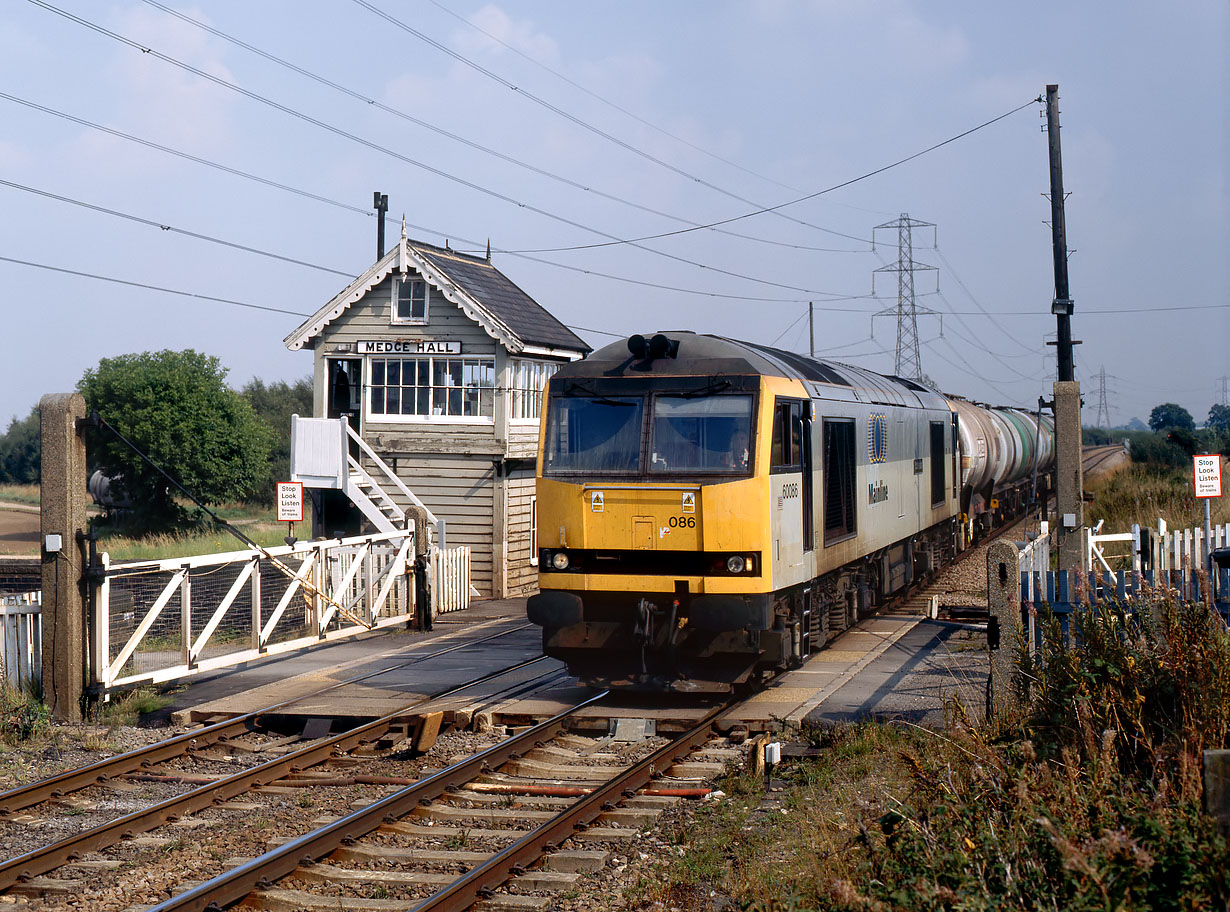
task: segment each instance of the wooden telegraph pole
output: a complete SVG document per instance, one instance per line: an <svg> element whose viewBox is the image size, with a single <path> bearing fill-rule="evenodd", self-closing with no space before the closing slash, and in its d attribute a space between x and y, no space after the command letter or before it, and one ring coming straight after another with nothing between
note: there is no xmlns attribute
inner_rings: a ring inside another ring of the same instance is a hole
<svg viewBox="0 0 1230 912"><path fill-rule="evenodd" d="M1081 408L1080 385L1074 380L1073 345L1070 320L1074 309L1068 286L1067 253L1057 85L1048 85L1046 91L1047 128L1049 144L1050 191L1055 293L1052 309L1057 318L1058 377L1054 387L1054 401L1056 448L1056 486L1058 565L1060 570L1083 570L1085 561L1085 531L1083 513L1083 483L1081 461Z"/></svg>

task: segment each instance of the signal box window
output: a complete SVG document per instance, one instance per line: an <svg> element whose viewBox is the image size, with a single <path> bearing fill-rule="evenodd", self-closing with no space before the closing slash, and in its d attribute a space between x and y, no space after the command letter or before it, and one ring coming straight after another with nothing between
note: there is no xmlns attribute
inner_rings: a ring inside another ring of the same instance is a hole
<svg viewBox="0 0 1230 912"><path fill-rule="evenodd" d="M826 419L823 423L824 475L824 538L826 546L854 535L856 531L855 488L856 451L855 442L855 425L853 420Z"/></svg>
<svg viewBox="0 0 1230 912"><path fill-rule="evenodd" d="M413 417L432 419L476 419L491 421L494 415L494 360L435 357L398 359L371 358L370 415L384 418Z"/></svg>
<svg viewBox="0 0 1230 912"><path fill-rule="evenodd" d="M752 398L748 395L714 395L708 396L659 394L653 401L652 437L650 447L650 471L657 473L700 472L724 472L747 474L751 468L751 445L750 441Z"/></svg>
<svg viewBox="0 0 1230 912"><path fill-rule="evenodd" d="M423 324L427 322L427 310L428 298L427 283L421 279L404 278L395 280L393 286L393 323Z"/></svg>

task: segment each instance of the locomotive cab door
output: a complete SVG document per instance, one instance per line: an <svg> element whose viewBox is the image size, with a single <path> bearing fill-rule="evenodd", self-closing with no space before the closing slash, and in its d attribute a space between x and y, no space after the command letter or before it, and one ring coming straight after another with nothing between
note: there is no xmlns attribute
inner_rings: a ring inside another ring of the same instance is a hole
<svg viewBox="0 0 1230 912"><path fill-rule="evenodd" d="M812 407L811 402L803 402L801 418L802 458L801 504L802 510L802 545L804 553L814 551L814 486L813 443L812 436L813 430Z"/></svg>

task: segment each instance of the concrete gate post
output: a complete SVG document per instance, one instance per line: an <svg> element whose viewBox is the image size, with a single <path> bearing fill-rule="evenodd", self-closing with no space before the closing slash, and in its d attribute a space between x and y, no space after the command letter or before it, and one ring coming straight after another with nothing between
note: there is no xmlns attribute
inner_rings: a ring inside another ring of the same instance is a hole
<svg viewBox="0 0 1230 912"><path fill-rule="evenodd" d="M1007 718L1016 704L1013 681L1017 669L1021 639L1020 582L1018 549L1011 542L995 541L988 547L987 568L989 621L988 625L989 669L987 707L987 720Z"/></svg>
<svg viewBox="0 0 1230 912"><path fill-rule="evenodd" d="M84 440L78 431L78 420L86 416L85 400L79 393L44 395L40 401L42 458L41 467L42 600L41 615L41 652L43 697L55 720L73 722L81 720L87 665L87 623L83 588L84 560L79 535L86 533L86 500L87 496L86 451Z"/></svg>

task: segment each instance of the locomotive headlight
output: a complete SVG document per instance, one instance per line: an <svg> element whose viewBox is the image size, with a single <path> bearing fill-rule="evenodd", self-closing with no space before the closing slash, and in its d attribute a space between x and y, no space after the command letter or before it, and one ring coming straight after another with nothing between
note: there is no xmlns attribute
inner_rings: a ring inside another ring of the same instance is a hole
<svg viewBox="0 0 1230 912"><path fill-rule="evenodd" d="M554 569L558 571L565 571L569 566L570 562L567 553L562 551L558 551L553 554L551 559L551 563Z"/></svg>
<svg viewBox="0 0 1230 912"><path fill-rule="evenodd" d="M727 571L733 574L738 574L744 572L746 565L744 557L737 555L731 555L726 562Z"/></svg>

